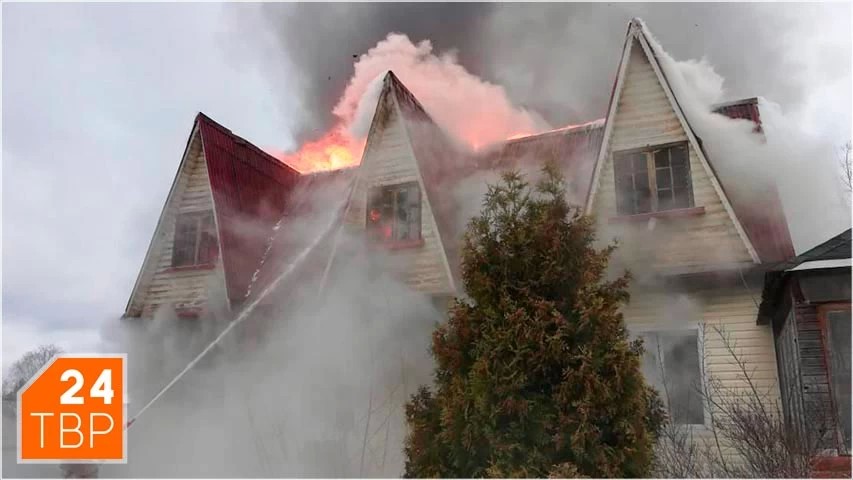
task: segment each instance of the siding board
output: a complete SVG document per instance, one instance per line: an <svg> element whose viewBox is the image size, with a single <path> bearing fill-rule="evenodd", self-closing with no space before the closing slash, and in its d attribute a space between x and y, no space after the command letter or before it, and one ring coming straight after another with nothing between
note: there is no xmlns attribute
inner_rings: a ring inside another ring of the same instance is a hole
<svg viewBox="0 0 853 480"><path fill-rule="evenodd" d="M702 215L669 219L659 218L652 223L647 222L611 224L607 221L616 215L616 196L612 152L674 142L687 141L687 137L640 45L634 43L625 75L623 89L614 114L612 131L601 172L593 210L599 220L603 239L614 237L622 239L623 247L617 253L630 266L637 266L638 262L656 268L666 269L681 268L695 268L726 263L748 262L752 260L692 146L688 146L694 206L705 208Z"/></svg>
<svg viewBox="0 0 853 480"><path fill-rule="evenodd" d="M410 182L418 182L421 189L421 234L424 241L423 246L388 251L388 256L404 282L415 290L431 294L450 293L451 284L443 263L443 253L438 233L435 229L432 209L427 197L424 186L420 181L417 163L412 153L403 119L391 97L385 97L387 116L380 119L381 123L374 134L378 136L374 141L369 142L360 169L360 174L346 218L347 227L358 230L364 230L366 221L366 206L368 189L378 186L393 185Z"/></svg>
<svg viewBox="0 0 853 480"><path fill-rule="evenodd" d="M152 317L160 306L187 304L204 304L208 297L208 290L215 281L222 278L221 263L212 269L202 270L170 271L176 215L183 212L212 210L213 204L207 168L200 140L197 134L192 142L184 169L179 175L176 189L166 208L165 220L158 235L158 247L149 263L150 273L142 294L138 296L132 311L140 312L143 317Z"/></svg>

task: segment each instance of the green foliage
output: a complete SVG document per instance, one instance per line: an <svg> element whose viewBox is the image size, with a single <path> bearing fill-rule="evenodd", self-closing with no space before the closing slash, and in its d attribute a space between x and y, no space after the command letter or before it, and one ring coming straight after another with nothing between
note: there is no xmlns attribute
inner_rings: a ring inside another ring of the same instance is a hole
<svg viewBox="0 0 853 480"><path fill-rule="evenodd" d="M502 182L489 188L481 214L471 221L463 241L462 278L468 298L455 300L447 322L433 332L432 352L436 362L434 391L422 387L405 408L410 432L405 445L407 477L637 477L646 475L651 467L655 435L664 414L655 392L646 385L640 371L641 343L629 341L619 307L628 300L628 273L609 282L604 276L614 246L596 250L594 221L566 203L563 179L553 164L543 168L544 179L532 188L518 172L505 173Z"/></svg>

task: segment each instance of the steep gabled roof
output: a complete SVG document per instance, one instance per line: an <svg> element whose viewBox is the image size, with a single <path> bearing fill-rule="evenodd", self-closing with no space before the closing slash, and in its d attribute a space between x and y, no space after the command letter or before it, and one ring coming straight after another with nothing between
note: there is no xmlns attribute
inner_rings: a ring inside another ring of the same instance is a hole
<svg viewBox="0 0 853 480"><path fill-rule="evenodd" d="M233 306L242 302L246 296L254 274L265 251L274 227L288 207L288 198L299 181L299 173L203 114L199 113L196 120L201 136L213 197L228 296Z"/></svg>
<svg viewBox="0 0 853 480"><path fill-rule="evenodd" d="M809 262L849 259L851 258L851 229L848 229L803 253L786 262L782 262L773 268L773 271L783 271L790 270L804 263Z"/></svg>
<svg viewBox="0 0 853 480"><path fill-rule="evenodd" d="M459 205L455 204L454 188L467 177L476 172L515 168L533 165L537 168L547 160L554 161L565 173L570 192L576 192L578 204L584 197L594 159L600 146L603 129L600 121L515 139L471 153L458 146L452 139L431 117L424 107L393 73L389 72L388 77L389 91L393 93L400 108L416 161L424 182L427 197L431 206L454 283L459 284L460 253L463 222L459 222Z"/></svg>
<svg viewBox="0 0 853 480"><path fill-rule="evenodd" d="M454 223L456 207L453 203L452 190L461 172L468 168L470 158L458 148L440 126L436 124L413 94L408 90L394 73L389 71L386 78L387 88L396 100L415 159L424 184L425 194L432 210L444 255L443 261L450 275L450 281L454 287L459 284L459 264L458 259L460 239Z"/></svg>
<svg viewBox="0 0 853 480"><path fill-rule="evenodd" d="M775 186L768 187L758 201L752 196L748 199L724 187L724 182L734 186L745 178L734 172L723 180L711 163L699 137L691 126L659 62L660 53L655 51L655 43L650 40L644 24L640 19L633 19L629 25L617 74L611 94L603 137L586 201L587 211L591 211L599 180L600 172L607 154L607 147L612 129L614 115L620 98L631 50L637 44L651 65L659 82L691 145L695 151L727 213L754 262L759 263L776 262L793 256L794 252L782 206ZM760 118L757 99L748 99L716 106L714 111L732 118L744 118L755 122L760 132Z"/></svg>
<svg viewBox="0 0 853 480"><path fill-rule="evenodd" d="M269 255L270 239L275 235L274 227L290 209L290 199L297 186L311 184L319 175L300 176L299 172L273 157L201 112L195 118L183 157L138 277L125 311L127 315L138 290L145 281L145 272L150 270L151 256L157 248L157 232L161 230L169 201L173 196L191 146L199 143L206 165L216 223L226 290L230 307L235 308L244 302L253 283L264 283L266 276L259 282L257 277L264 258Z"/></svg>
<svg viewBox="0 0 853 480"><path fill-rule="evenodd" d="M851 249L851 229L848 229L803 253L787 261L776 264L765 274L761 301L758 318L759 323L765 323L770 320L782 300L783 288L787 279L792 273L796 273L797 267L812 262L820 268L845 268L850 269ZM838 260L847 260L847 263L839 263Z"/></svg>

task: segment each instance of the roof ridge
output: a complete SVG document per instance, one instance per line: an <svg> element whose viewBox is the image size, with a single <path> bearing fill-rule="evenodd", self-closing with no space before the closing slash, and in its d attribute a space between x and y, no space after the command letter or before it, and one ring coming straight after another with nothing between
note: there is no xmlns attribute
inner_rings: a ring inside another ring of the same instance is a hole
<svg viewBox="0 0 853 480"><path fill-rule="evenodd" d="M219 130L237 143L242 143L246 145L251 149L260 154L260 156L278 168L291 171L301 176L303 173L294 167L276 158L251 142L241 136L236 134L231 130L202 112L198 111L196 118L196 122L202 121L210 126Z"/></svg>
<svg viewBox="0 0 853 480"><path fill-rule="evenodd" d="M546 136L575 135L589 132L590 130L594 130L604 128L604 124L599 122L606 119L602 118L578 125L571 125L567 127L563 127L519 137L508 139L495 143L495 145L501 145L521 143L529 141L535 141Z"/></svg>
<svg viewBox="0 0 853 480"><path fill-rule="evenodd" d="M748 97L740 99L722 102L711 105L712 110L715 110L723 108L732 106L747 105L751 105L758 104L758 97Z"/></svg>

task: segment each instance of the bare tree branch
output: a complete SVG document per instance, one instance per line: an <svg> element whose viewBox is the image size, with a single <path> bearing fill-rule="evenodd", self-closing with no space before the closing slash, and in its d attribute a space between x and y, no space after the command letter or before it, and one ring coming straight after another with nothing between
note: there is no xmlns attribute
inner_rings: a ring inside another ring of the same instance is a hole
<svg viewBox="0 0 853 480"><path fill-rule="evenodd" d="M55 345L51 344L49 345L43 345L25 354L19 359L13 363L9 370L8 374L4 376L2 388L2 399L11 401L16 400L17 392L52 358L56 355L63 353L62 349Z"/></svg>
<svg viewBox="0 0 853 480"><path fill-rule="evenodd" d="M842 185L848 195L853 194L853 142L849 141L847 143L839 147L838 148L838 160L841 171L841 179Z"/></svg>
<svg viewBox="0 0 853 480"><path fill-rule="evenodd" d="M738 372L738 383L724 382L706 371L698 390L707 405L710 424L705 427L710 432L699 441L693 437L693 426L676 425L670 416L659 435L659 442L656 454L656 474L662 477L676 477L711 478L716 477L763 478L803 478L811 476L813 459L822 453L825 433L832 428L834 417L818 404L806 409L802 422L807 428L795 428L794 422L787 421L777 395L773 388L762 389L756 382L756 371L748 365L732 336L719 326L712 326L711 331L717 336Z"/></svg>

